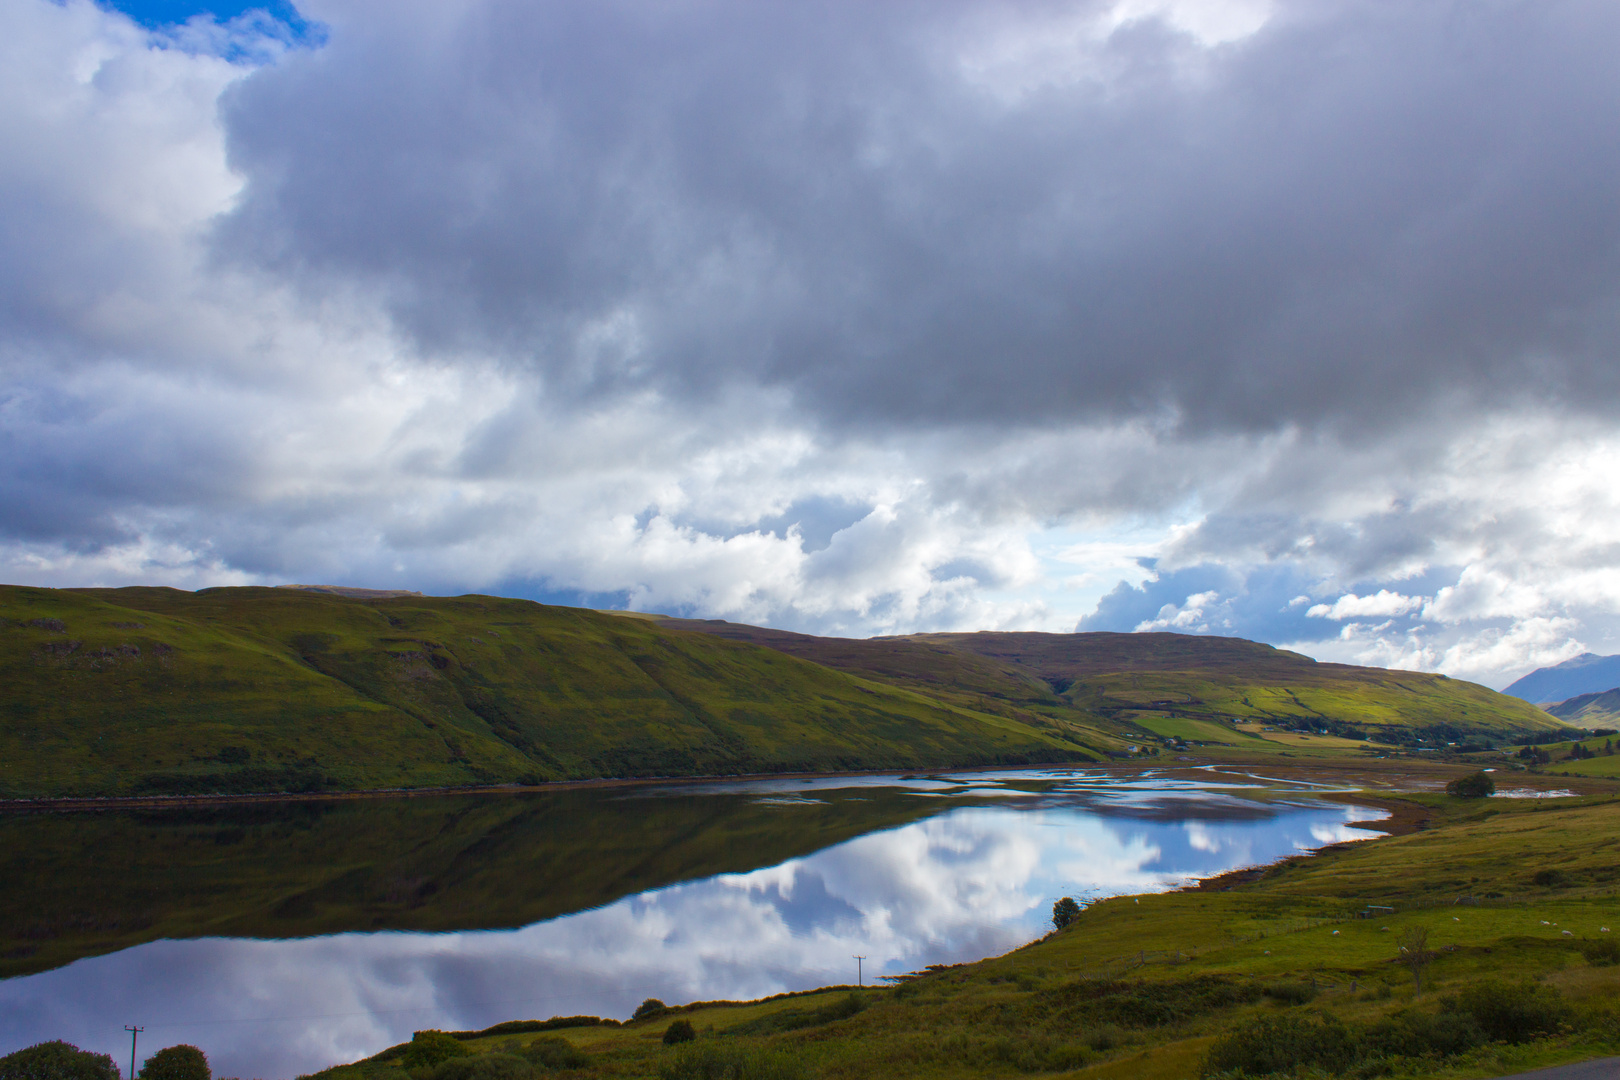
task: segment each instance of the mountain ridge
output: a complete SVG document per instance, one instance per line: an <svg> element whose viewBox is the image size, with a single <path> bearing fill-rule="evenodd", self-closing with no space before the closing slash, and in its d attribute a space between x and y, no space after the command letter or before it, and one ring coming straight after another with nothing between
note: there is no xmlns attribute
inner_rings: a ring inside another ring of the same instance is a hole
<svg viewBox="0 0 1620 1080"><path fill-rule="evenodd" d="M1502 692L1538 704L1561 702L1580 695L1603 692L1620 686L1620 655L1600 655L1587 652L1554 666L1538 668L1506 687Z"/></svg>

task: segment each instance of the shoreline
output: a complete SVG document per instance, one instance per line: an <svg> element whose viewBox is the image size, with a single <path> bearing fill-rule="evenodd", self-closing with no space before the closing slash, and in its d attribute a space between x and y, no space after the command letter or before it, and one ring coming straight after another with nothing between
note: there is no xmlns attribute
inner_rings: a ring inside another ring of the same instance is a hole
<svg viewBox="0 0 1620 1080"><path fill-rule="evenodd" d="M1265 758L1250 762L1182 757L1174 761L1051 762L1014 765L970 765L927 768L709 774L694 776L610 777L553 781L533 785L503 784L406 788L351 789L310 792L219 793L188 795L47 796L0 799L0 814L35 812L80 812L102 810L178 808L243 804L426 798L453 795L507 795L650 786L676 786L768 780L808 780L891 775L922 776L965 772L986 773L1065 769L1115 775L1133 775L1152 771L1193 776L1231 775L1232 771L1262 768L1279 776L1265 777L1242 771L1241 778L1255 782L1295 783L1350 782L1366 793L1360 801L1371 801L1394 814L1394 807L1380 802L1377 791L1362 784L1369 763L1361 761L1283 765ZM1409 777L1470 767L1465 764L1416 761L1391 771ZM1350 793L1323 791L1317 797L1332 799ZM1558 777L1561 787L1571 787L1569 781L1589 778ZM1555 779L1525 772L1518 779ZM1408 789L1390 789L1392 796Z"/></svg>

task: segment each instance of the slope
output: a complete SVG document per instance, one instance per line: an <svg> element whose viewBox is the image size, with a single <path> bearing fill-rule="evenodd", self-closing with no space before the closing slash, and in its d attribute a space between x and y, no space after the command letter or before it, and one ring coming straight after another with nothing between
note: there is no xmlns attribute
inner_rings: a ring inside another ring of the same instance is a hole
<svg viewBox="0 0 1620 1080"><path fill-rule="evenodd" d="M1579 695L1602 692L1620 685L1620 655L1607 656L1585 653L1557 665L1537 669L1507 687L1503 693L1536 703L1560 702Z"/></svg>
<svg viewBox="0 0 1620 1080"><path fill-rule="evenodd" d="M1541 710L1478 685L1429 674L1321 663L1304 656L1242 639L1160 633L1013 633L925 634L866 640L819 638L722 622L660 619L660 625L691 629L757 644L986 711L1062 719L1095 737L1181 739L1194 730L1205 745L1224 742L1252 753L1273 750L1255 723L1412 745L1480 737L1504 741L1565 726ZM1186 721L1202 721L1202 726L1186 729Z"/></svg>
<svg viewBox="0 0 1620 1080"><path fill-rule="evenodd" d="M1588 728L1603 726L1613 727L1620 723L1620 687L1599 693L1583 694L1547 707L1546 712L1567 723Z"/></svg>
<svg viewBox="0 0 1620 1080"><path fill-rule="evenodd" d="M192 593L169 589L55 590L0 586L0 677L9 689L0 703L0 796L343 789L518 782L599 777L841 769L914 768L1090 759L1056 722L1034 725L981 713L754 646L586 611L491 597L354 597L296 589L215 589Z"/></svg>

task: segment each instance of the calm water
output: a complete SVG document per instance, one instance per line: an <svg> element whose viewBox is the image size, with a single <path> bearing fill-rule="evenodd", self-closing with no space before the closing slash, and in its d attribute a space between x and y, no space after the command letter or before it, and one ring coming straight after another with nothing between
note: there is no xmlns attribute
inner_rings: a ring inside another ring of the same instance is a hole
<svg viewBox="0 0 1620 1080"><path fill-rule="evenodd" d="M94 848L122 852L136 838L172 866L137 888L141 920L110 906L81 951L105 951L109 927L150 923L149 941L0 982L0 1053L52 1037L129 1060L124 1024L144 1024L141 1058L164 1045L191 1042L207 1051L217 1076L285 1077L369 1055L424 1028L475 1029L508 1019L574 1014L626 1017L641 1000L738 999L855 980L859 954L868 979L1005 952L1044 933L1054 899L1149 891L1372 833L1353 827L1383 813L1313 799L1306 789L1212 775L1205 781L1150 776L1127 781L1079 770L740 783L579 793L562 802L504 796L436 805L425 799L334 810L287 825L261 809L252 821L105 815L14 824L6 845L80 843L59 862L82 874ZM36 867L34 907L62 907L75 893ZM96 877L82 888L117 893L115 882ZM316 863L348 860L323 878Z"/></svg>

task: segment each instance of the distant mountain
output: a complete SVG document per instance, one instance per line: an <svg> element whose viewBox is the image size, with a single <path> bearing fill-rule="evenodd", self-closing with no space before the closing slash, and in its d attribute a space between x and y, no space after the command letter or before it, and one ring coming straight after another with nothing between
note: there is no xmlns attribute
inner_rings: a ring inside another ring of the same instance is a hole
<svg viewBox="0 0 1620 1080"><path fill-rule="evenodd" d="M1561 702L1577 696L1598 693L1620 687L1620 655L1600 656L1589 652L1555 666L1537 669L1506 688L1504 693L1535 703Z"/></svg>
<svg viewBox="0 0 1620 1080"><path fill-rule="evenodd" d="M1587 728L1602 727L1620 727L1620 688L1601 692L1579 695L1546 708L1550 714L1571 724Z"/></svg>

